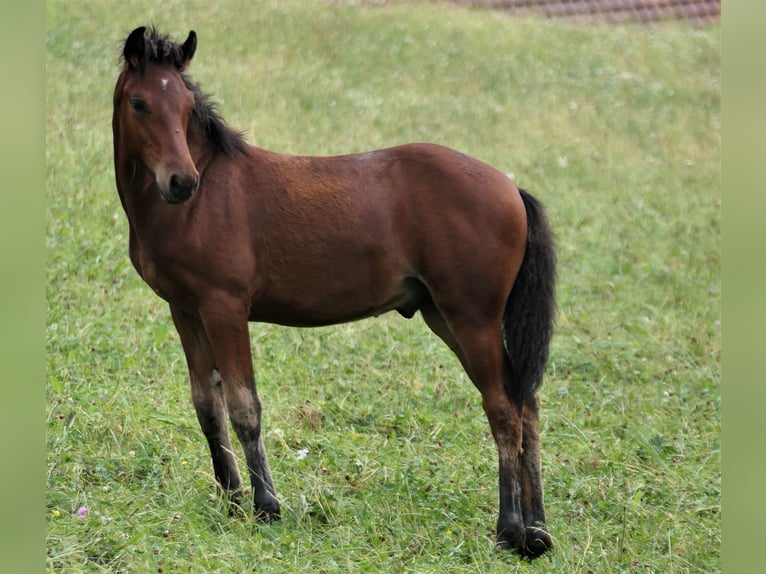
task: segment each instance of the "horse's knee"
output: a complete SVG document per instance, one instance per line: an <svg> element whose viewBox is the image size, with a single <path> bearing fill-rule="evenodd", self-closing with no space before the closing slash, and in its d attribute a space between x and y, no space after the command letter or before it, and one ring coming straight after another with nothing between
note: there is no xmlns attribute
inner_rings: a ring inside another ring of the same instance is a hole
<svg viewBox="0 0 766 574"><path fill-rule="evenodd" d="M254 387L249 387L245 385L229 385L225 387L225 399L230 419L237 433L241 438L252 435L256 440L259 436L262 407Z"/></svg>

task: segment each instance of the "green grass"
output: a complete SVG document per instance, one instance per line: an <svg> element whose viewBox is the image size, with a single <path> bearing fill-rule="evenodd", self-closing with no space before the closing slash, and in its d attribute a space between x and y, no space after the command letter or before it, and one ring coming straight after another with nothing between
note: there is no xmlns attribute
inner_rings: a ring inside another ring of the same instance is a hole
<svg viewBox="0 0 766 574"><path fill-rule="evenodd" d="M47 146L47 570L54 572L706 572L720 571L719 29L697 30L674 24L649 28L589 26L521 18L430 3L340 7L330 2L58 2L47 2L46 142ZM396 316L311 331L254 324L251 330L259 392L265 407L266 444L284 516L281 524L260 527L247 517L229 517L215 488L207 449L191 405L185 362L165 304L137 277L127 257L127 224L114 187L110 119L119 43L133 27L151 22L182 39L195 28L200 45L189 73L219 100L224 117L258 146L292 153L333 154L425 139L452 146L499 167L547 204L559 251L558 323L542 398L543 465L549 528L558 546L552 554L530 565L492 551L497 507L496 452L476 392L448 351L417 318L407 321ZM90 511L84 520L75 515L82 505Z"/></svg>

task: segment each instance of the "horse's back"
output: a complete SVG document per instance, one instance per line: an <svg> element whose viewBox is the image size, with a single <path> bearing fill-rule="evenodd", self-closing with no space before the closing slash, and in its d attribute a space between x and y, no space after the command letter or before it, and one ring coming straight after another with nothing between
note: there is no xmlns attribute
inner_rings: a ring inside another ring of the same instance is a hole
<svg viewBox="0 0 766 574"><path fill-rule="evenodd" d="M362 153L325 157L299 156L280 156L275 170L279 197L272 197L291 213L291 224L305 220L321 225L323 219L332 222L337 217L344 217L344 231L354 230L357 225L362 232L385 221L399 228L402 233L428 232L451 223L455 230L504 234L503 229L520 225L524 228L525 212L517 187L504 173L481 161L450 148L430 143L414 143Z"/></svg>
<svg viewBox="0 0 766 574"><path fill-rule="evenodd" d="M494 244L523 245L526 241L526 213L518 189L505 174L485 163L455 150L435 144L414 143L357 154L323 157L269 154L266 173L255 187L253 199L259 212L266 215L268 229L262 230L272 243L280 241L311 243L314 256L330 255L329 251L342 250L351 242L369 250L398 248L410 252L411 259L422 257L422 248L448 247L451 243L487 248Z"/></svg>

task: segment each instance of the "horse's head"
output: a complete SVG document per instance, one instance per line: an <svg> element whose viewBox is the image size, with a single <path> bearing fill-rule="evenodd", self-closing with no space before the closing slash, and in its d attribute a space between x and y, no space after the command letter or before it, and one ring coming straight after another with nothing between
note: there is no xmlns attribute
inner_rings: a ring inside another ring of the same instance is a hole
<svg viewBox="0 0 766 574"><path fill-rule="evenodd" d="M182 73L193 57L196 47L196 33L191 31L186 41L181 45L144 27L134 29L125 42L123 52L124 68L115 88L113 124L116 150L120 146L124 159L141 162L154 176L162 198L170 203L179 203L189 199L199 186L199 174L193 161L187 140L188 121L195 105L195 95L188 87Z"/></svg>

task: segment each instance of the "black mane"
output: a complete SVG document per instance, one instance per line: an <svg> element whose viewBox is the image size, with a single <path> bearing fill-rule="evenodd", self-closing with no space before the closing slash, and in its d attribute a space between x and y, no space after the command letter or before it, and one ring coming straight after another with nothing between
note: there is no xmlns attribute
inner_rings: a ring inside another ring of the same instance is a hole
<svg viewBox="0 0 766 574"><path fill-rule="evenodd" d="M245 151L247 147L243 132L231 128L219 115L217 103L213 102L210 95L202 93L198 84L193 83L185 74L180 73L187 88L194 94L195 104L191 117L198 122L203 129L208 140L220 151L228 155Z"/></svg>
<svg viewBox="0 0 766 574"><path fill-rule="evenodd" d="M194 83L185 73L183 69L188 63L185 59L181 46L168 35L160 34L153 25L144 31L144 52L138 63L138 70L142 74L148 64L169 65L178 70L186 86L194 95L195 105L192 114L192 120L197 122L203 130L208 140L220 151L228 155L232 155L238 152L244 152L247 147L243 133L228 126L218 113L217 104L211 100L211 96L202 92L198 84ZM127 64L123 49L121 59L123 63Z"/></svg>

